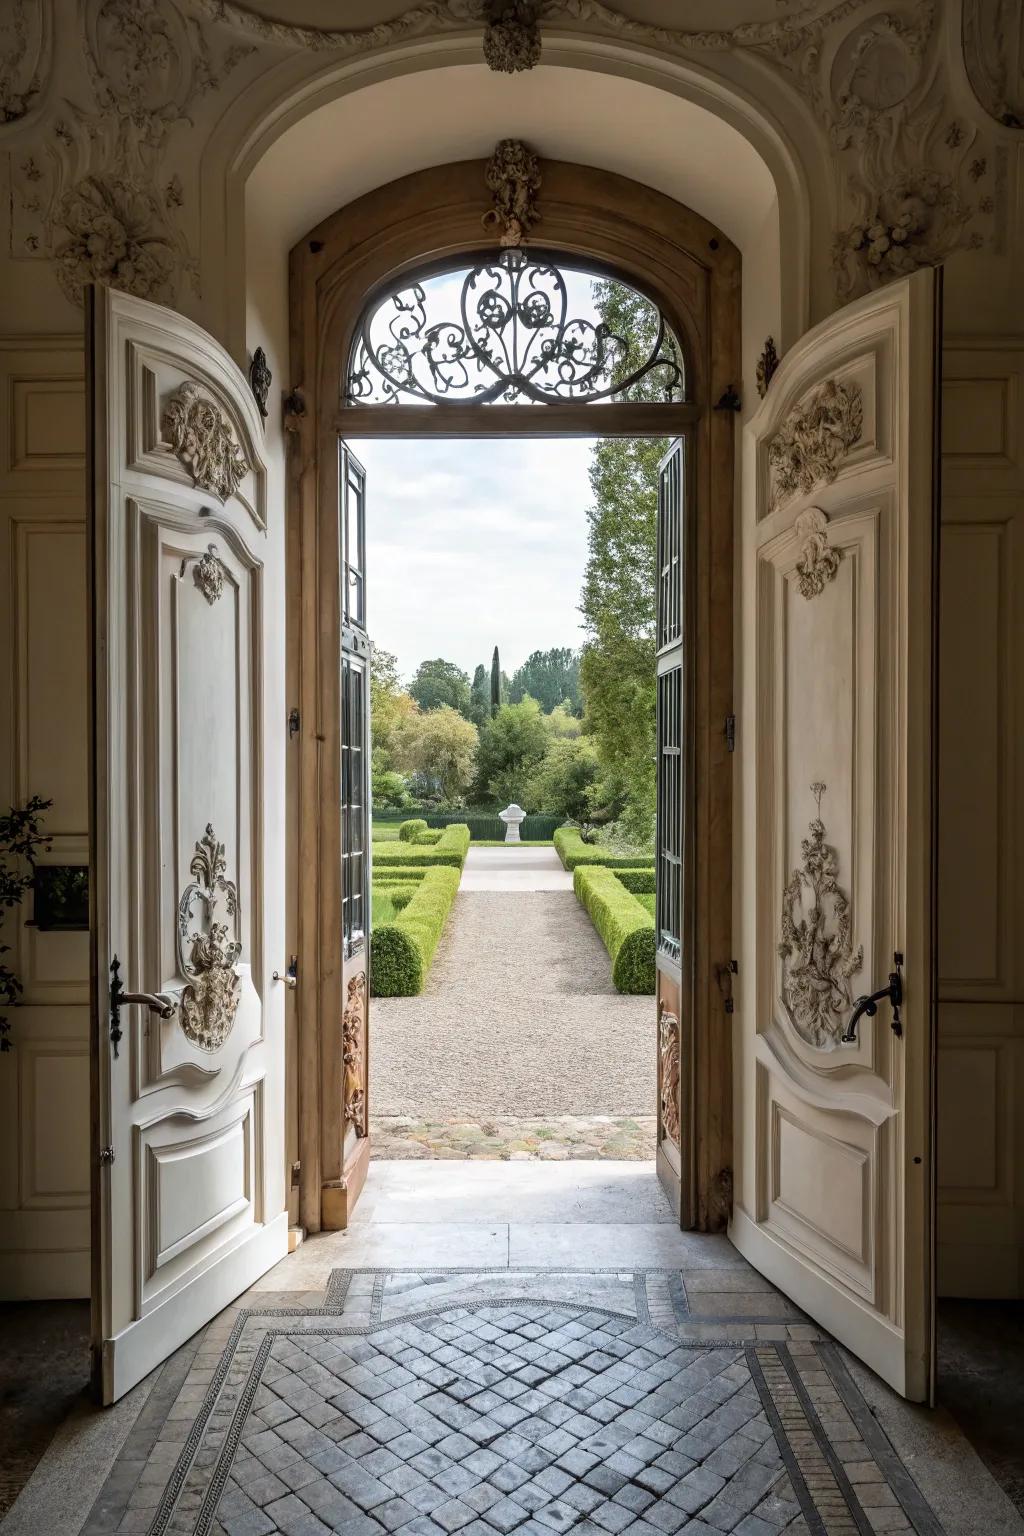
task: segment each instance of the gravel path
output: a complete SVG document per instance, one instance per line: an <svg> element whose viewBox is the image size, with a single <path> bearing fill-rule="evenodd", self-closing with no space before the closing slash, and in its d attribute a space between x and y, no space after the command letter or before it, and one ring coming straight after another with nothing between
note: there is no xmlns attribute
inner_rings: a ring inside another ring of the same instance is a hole
<svg viewBox="0 0 1024 1536"><path fill-rule="evenodd" d="M374 1116L413 1116L419 1121L481 1116L650 1116L655 1098L655 1016L653 999L621 996L612 987L608 954L575 896L565 891L522 891L521 870L511 867L513 889L459 890L424 993L414 998L375 999L371 1005L370 1100ZM547 874L543 861L536 861L539 879ZM483 876L483 869L468 867L467 874ZM518 860L525 850L501 856Z"/></svg>

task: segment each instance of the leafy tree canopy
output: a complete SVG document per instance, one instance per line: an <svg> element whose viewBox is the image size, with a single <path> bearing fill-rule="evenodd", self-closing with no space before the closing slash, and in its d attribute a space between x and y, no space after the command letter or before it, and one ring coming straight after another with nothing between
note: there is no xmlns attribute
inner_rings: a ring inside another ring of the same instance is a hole
<svg viewBox="0 0 1024 1536"><path fill-rule="evenodd" d="M502 807L516 800L527 810L532 777L546 756L551 744L550 734L538 701L528 696L516 703L502 705L481 730L477 759L476 796L481 803L499 803Z"/></svg>
<svg viewBox="0 0 1024 1536"><path fill-rule="evenodd" d="M477 665L473 678L470 695L470 718L479 726L483 724L490 715L490 684L487 670L482 663Z"/></svg>
<svg viewBox="0 0 1024 1536"><path fill-rule="evenodd" d="M395 737L401 725L416 709L415 702L400 687L397 656L375 644L372 649L370 686L371 698L371 726L375 759L375 768L382 772L390 769Z"/></svg>
<svg viewBox="0 0 1024 1536"><path fill-rule="evenodd" d="M472 780L476 766L478 735L477 728L450 706L444 704L435 709L418 712L404 723L399 737L398 752L399 766L405 771L416 775L428 789L448 801L461 799Z"/></svg>
<svg viewBox="0 0 1024 1536"><path fill-rule="evenodd" d="M546 756L533 775L527 792L530 808L577 822L588 821L592 807L592 788L599 778L600 770L596 747L590 739L581 737L574 739L564 738L553 741Z"/></svg>
<svg viewBox="0 0 1024 1536"><path fill-rule="evenodd" d="M455 664L441 658L422 661L408 690L423 711L431 711L446 706L453 708L466 718L470 716L470 682L468 676Z"/></svg>
<svg viewBox="0 0 1024 1536"><path fill-rule="evenodd" d="M508 692L509 701L516 702L527 694L537 699L545 713L549 713L561 704L566 703L574 714L581 712L581 700L579 674L580 662L579 653L565 647L534 651L513 675Z"/></svg>

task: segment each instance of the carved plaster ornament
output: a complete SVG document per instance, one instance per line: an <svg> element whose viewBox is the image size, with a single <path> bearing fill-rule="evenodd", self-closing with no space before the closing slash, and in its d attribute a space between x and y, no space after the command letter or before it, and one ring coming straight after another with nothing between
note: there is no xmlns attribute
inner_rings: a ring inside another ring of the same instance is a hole
<svg viewBox="0 0 1024 1536"><path fill-rule="evenodd" d="M536 0L492 0L488 7L483 43L484 58L490 69L495 72L512 73L530 70L541 61L542 43Z"/></svg>
<svg viewBox="0 0 1024 1536"><path fill-rule="evenodd" d="M494 206L483 218L483 226L490 232L499 231L499 242L502 247L519 247L523 245L541 216L537 206L537 195L542 183L539 157L519 140L500 140L487 167L485 181L493 196Z"/></svg>
<svg viewBox="0 0 1024 1536"><path fill-rule="evenodd" d="M42 87L48 65L51 34L49 0L9 0L0 21L0 125L17 122L28 115Z"/></svg>
<svg viewBox="0 0 1024 1536"><path fill-rule="evenodd" d="M1024 13L1018 0L962 0L962 40L965 70L978 101L992 119L1006 129L1024 129Z"/></svg>
<svg viewBox="0 0 1024 1536"><path fill-rule="evenodd" d="M863 403L861 387L855 383L844 385L833 379L825 382L807 399L792 409L768 445L768 462L771 478L770 511L795 494L806 494L819 485L834 482L849 450L860 439L863 423Z"/></svg>
<svg viewBox="0 0 1024 1536"><path fill-rule="evenodd" d="M817 781L810 786L818 809L801 844L802 862L793 872L783 892L779 954L782 964L781 994L794 1027L804 1042L821 1049L835 1048L852 1004L850 978L862 967L863 947L853 949L849 898L838 883L839 866L837 850L826 842L826 829L821 818L821 803L826 784ZM805 911L804 893L809 893L810 904Z"/></svg>
<svg viewBox="0 0 1024 1536"><path fill-rule="evenodd" d="M773 337L769 336L761 353L756 366L756 386L759 397L763 399L766 395L772 378L779 365L779 358L775 345Z"/></svg>
<svg viewBox="0 0 1024 1536"><path fill-rule="evenodd" d="M827 532L829 520L826 513L818 507L808 507L796 517L795 530L800 543L800 553L796 565L798 589L803 597L809 600L821 594L827 584L835 578L844 554L843 548L830 546Z"/></svg>
<svg viewBox="0 0 1024 1536"><path fill-rule="evenodd" d="M188 1040L202 1050L211 1052L220 1048L231 1033L241 995L241 980L233 968L241 955L241 942L229 937L229 926L237 932L238 902L235 883L227 879L224 843L219 842L211 824L207 824L204 836L197 841L189 869L193 879L179 898L177 943L179 964L188 981L181 998L181 1027ZM229 922L215 920L222 909ZM192 928L199 907L201 911L198 927Z"/></svg>
<svg viewBox="0 0 1024 1536"><path fill-rule="evenodd" d="M195 563L193 569L193 579L197 588L211 606L217 602L223 593L224 583L224 568L216 552L216 546L211 544L206 551Z"/></svg>
<svg viewBox="0 0 1024 1536"><path fill-rule="evenodd" d="M659 1011L659 1068L661 1123L664 1134L677 1148L681 1148L681 1131L679 1115L679 1098L681 1065L679 1018L662 1005Z"/></svg>
<svg viewBox="0 0 1024 1536"><path fill-rule="evenodd" d="M220 407L201 393L200 386L192 380L180 385L165 409L162 425L174 452L191 474L195 485L214 494L223 502L233 495L251 466L234 437L230 423Z"/></svg>
<svg viewBox="0 0 1024 1536"><path fill-rule="evenodd" d="M362 1039L365 1002L365 972L360 972L348 982L346 1006L343 1015L344 1102L346 1121L352 1124L357 1136L366 1136L366 1103Z"/></svg>
<svg viewBox="0 0 1024 1536"><path fill-rule="evenodd" d="M264 348L258 346L252 356L249 372L250 386L262 418L266 420L268 416L267 401L273 376L268 364Z"/></svg>

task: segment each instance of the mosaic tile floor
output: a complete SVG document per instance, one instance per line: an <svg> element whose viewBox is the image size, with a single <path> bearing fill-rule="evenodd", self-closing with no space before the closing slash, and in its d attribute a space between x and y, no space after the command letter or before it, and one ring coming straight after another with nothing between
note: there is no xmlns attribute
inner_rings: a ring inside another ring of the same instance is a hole
<svg viewBox="0 0 1024 1536"><path fill-rule="evenodd" d="M250 1294L248 1305L230 1309L166 1366L83 1528L88 1536L117 1531L142 1536L457 1536L707 1536L711 1533L860 1536L903 1531L940 1536L941 1528L856 1388L834 1347L773 1292L740 1292L740 1273L720 1270L524 1271L335 1271L324 1295Z"/></svg>

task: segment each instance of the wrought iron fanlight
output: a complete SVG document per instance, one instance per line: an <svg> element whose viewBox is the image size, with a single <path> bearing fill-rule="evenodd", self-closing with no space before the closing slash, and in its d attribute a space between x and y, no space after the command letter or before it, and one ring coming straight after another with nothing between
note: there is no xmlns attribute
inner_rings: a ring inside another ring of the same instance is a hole
<svg viewBox="0 0 1024 1536"><path fill-rule="evenodd" d="M649 299L637 296L650 310L648 330L654 338L650 349L636 347L596 317L572 316L565 273L552 259L521 249L510 249L473 267L442 275L448 281L424 280L390 292L365 311L357 333L345 394L348 404L417 403L580 403L637 398L643 382L642 399L672 404L686 399L683 354L674 333ZM458 316L450 319L443 314L452 279L461 279Z"/></svg>

